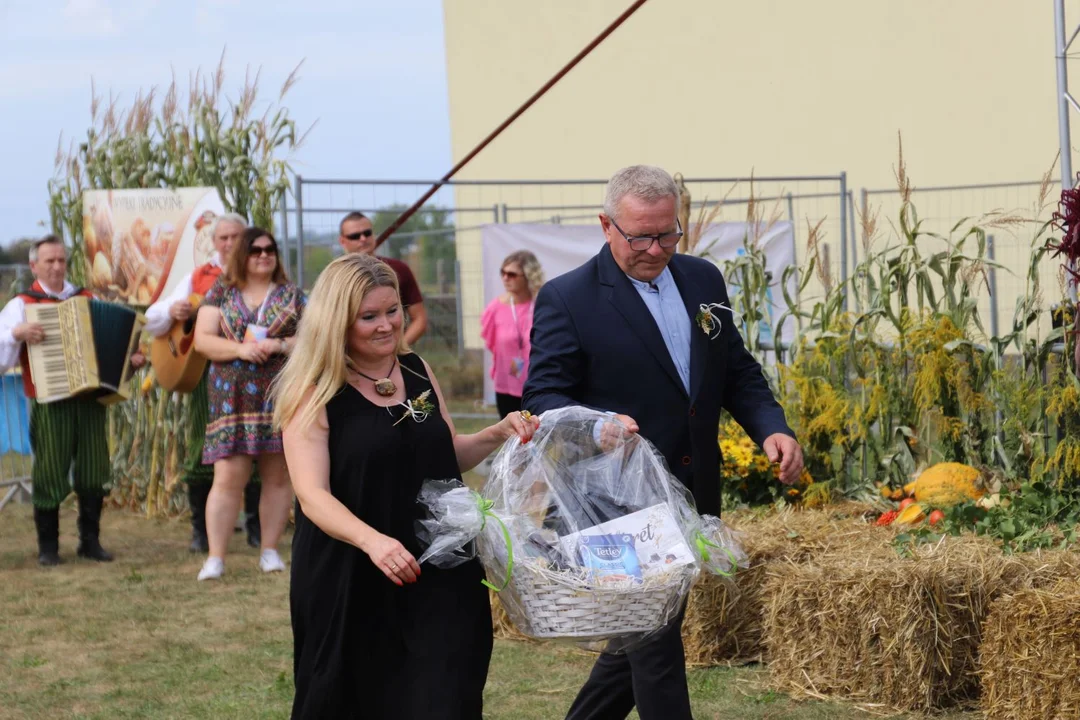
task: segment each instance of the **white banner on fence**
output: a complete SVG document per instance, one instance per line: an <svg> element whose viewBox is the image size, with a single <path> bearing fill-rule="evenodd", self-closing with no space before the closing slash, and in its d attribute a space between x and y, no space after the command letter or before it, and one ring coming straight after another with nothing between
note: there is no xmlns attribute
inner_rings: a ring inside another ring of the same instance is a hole
<svg viewBox="0 0 1080 720"><path fill-rule="evenodd" d="M515 251L525 249L534 253L543 268L545 277L549 280L581 265L598 252L605 239L598 223L587 225L521 224L492 224L483 226L481 238L484 307L504 291L499 271L505 257ZM795 250L792 224L788 222L778 222L762 234L759 242L766 255L766 268L772 275L772 320L777 322L786 308L779 285L785 268L795 263ZM747 223L725 222L711 225L704 233L695 252L722 267L725 260L733 260L744 252L743 241L749 227ZM490 377L491 353L484 349L484 401L489 404L494 404L494 388ZM790 317L780 332L782 340L790 340L794 328ZM727 278L729 294L739 292L733 278ZM771 339L771 330L762 325L761 339ZM794 296L794 279L789 281L789 293Z"/></svg>

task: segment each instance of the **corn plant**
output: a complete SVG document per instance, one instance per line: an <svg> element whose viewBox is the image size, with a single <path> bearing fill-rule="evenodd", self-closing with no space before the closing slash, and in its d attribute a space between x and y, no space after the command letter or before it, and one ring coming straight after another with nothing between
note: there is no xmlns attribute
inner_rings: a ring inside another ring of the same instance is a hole
<svg viewBox="0 0 1080 720"><path fill-rule="evenodd" d="M297 79L298 66L284 83L276 100L258 115L259 75L247 76L238 94L230 99L224 92L224 54L215 73L207 76L194 72L184 98L174 78L162 96L153 88L137 95L126 110L111 95L106 102L92 87L91 124L84 140L66 150L58 146L55 177L49 182L49 210L53 231L65 238L70 248L70 270L74 282L85 281L82 193L91 189L174 188L200 186L216 187L226 209L249 218L253 224L273 229L273 209L279 206L290 186L288 158L304 141L281 101ZM173 513L185 507L175 490L185 458L188 396L168 393L152 385L143 372L132 383L138 389L128 403L109 409L109 443L113 459L114 501L153 515Z"/></svg>
<svg viewBox="0 0 1080 720"><path fill-rule="evenodd" d="M1048 172L1033 218L997 211L962 220L938 233L918 216L902 155L896 177L902 205L888 230L881 228L874 208L860 208L863 252L850 277L839 283L829 276L822 259L820 225L809 228L805 265L786 269L782 285L786 308L776 326L791 318L795 337L778 367L777 394L800 438L812 479L834 494L868 497L877 494L877 485L904 485L926 464L949 460L975 465L1002 482L1054 479L1060 488L1080 475L1080 386L1072 361L1071 314L1049 333L1042 332L1038 322L1048 290L1040 285L1039 272L1054 244L1047 244L1052 226L1042 218L1049 185ZM999 336L989 336L977 309L988 293L987 271L1011 272L987 258L988 230L1034 228L1024 294L1017 298L1013 319ZM733 306L752 314L763 302L764 259L747 242L747 252L724 270L748 297L732 297ZM765 361L751 323L745 329L748 347ZM805 293L815 275L823 292L812 298ZM844 312L844 299L853 297L858 312Z"/></svg>

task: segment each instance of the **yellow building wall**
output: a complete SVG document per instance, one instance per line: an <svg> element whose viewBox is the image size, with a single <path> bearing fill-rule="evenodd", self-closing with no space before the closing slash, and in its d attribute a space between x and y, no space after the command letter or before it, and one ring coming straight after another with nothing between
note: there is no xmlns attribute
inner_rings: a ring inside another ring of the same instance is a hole
<svg viewBox="0 0 1080 720"><path fill-rule="evenodd" d="M846 174L851 188L892 186L900 130L909 172L916 186L1038 180L1056 158L1057 146L1052 4L1023 0L651 0L459 174L460 179L606 178L618 167L638 163L656 164L689 177ZM458 160L630 4L628 0L443 0L453 159ZM494 203L557 204L599 201L597 189L539 199L536 190L459 189L457 204L484 207ZM479 231L459 233L467 337L478 344L479 286ZM480 214L459 225L491 221ZM838 225L827 232L837 242Z"/></svg>

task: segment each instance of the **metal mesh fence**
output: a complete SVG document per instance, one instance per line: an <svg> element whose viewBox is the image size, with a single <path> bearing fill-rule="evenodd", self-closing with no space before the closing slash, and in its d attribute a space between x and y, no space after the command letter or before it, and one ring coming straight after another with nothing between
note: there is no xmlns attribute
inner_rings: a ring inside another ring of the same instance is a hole
<svg viewBox="0 0 1080 720"><path fill-rule="evenodd" d="M596 225L607 180L554 180L550 181L458 181L444 185L416 216L382 246L378 253L409 261L425 295L431 329L417 346L422 353L480 350L479 319L483 309L481 247L482 226L492 223L551 223ZM797 262L804 262L809 227L818 226L833 279L846 277L848 236L846 177L842 174L833 176L743 178L698 178L684 180L692 199L691 221L695 221L702 206L723 203L716 221L746 221L749 215L761 221L791 221L794 229ZM338 223L346 213L355 209L371 217L378 232L431 186L431 181L330 181L298 178L293 204L282 217L291 241L291 267L299 269L296 258L302 248L303 283L309 288L325 264L340 252L337 245ZM807 293L821 294L816 278Z"/></svg>
<svg viewBox="0 0 1080 720"><path fill-rule="evenodd" d="M1026 293L1026 276L1032 252L1032 241L1039 227L1048 220L1055 209L1060 187L1060 182L1021 182L915 188L910 196L923 230L947 237L954 226L962 224L953 236L955 241L973 222L983 225L988 235L988 256L1004 267L987 271L988 291L979 295L979 313L988 334L995 335L1011 326L1017 298ZM877 217L879 231L878 250L886 238L900 237L899 218L901 199L896 188L872 190L862 190L858 201L860 209L866 202ZM1061 283L1061 262L1046 256L1038 266L1043 296L1047 305L1059 301L1064 295ZM851 256L858 261L866 256L866 238L860 222L855 220ZM928 254L945 249L947 243L932 236L924 236L919 239L919 251ZM1043 312L1039 326L1044 333L1050 326L1049 312ZM994 217L1012 216L1020 221L995 225ZM974 240L964 247L974 254Z"/></svg>

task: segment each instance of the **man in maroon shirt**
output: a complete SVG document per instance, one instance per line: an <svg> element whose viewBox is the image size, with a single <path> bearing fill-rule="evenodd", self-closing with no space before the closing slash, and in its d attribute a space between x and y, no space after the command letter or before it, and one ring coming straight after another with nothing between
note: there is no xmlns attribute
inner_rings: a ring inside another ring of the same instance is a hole
<svg viewBox="0 0 1080 720"><path fill-rule="evenodd" d="M427 327L427 317L423 302L423 298L413 272L405 262L392 258L377 256L394 270L398 277L401 302L406 311L409 320L405 332L405 340L411 346L422 336ZM344 217L339 226L339 242L346 253L356 252L374 255L376 239L371 221L362 213L354 211Z"/></svg>

